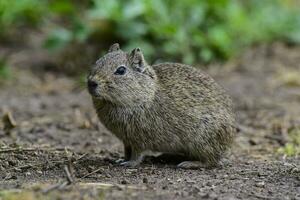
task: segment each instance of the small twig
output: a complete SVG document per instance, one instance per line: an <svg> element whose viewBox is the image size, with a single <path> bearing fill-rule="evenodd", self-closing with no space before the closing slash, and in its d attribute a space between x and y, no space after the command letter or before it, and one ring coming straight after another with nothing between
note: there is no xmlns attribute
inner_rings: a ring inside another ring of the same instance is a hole
<svg viewBox="0 0 300 200"><path fill-rule="evenodd" d="M65 149L59 148L27 148L17 147L15 148L6 148L0 149L0 154L3 153L18 152L23 152L38 151L54 151L52 150L59 151L65 151Z"/></svg>
<svg viewBox="0 0 300 200"><path fill-rule="evenodd" d="M74 182L72 177L70 171L69 167L66 165L64 167L65 172L67 176L68 183L70 184Z"/></svg>
<svg viewBox="0 0 300 200"><path fill-rule="evenodd" d="M98 169L93 171L85 175L80 178L81 179L85 178L93 174L94 174L103 169L104 168L100 168Z"/></svg>
<svg viewBox="0 0 300 200"><path fill-rule="evenodd" d="M8 171L16 169L30 168L38 166L48 165L50 163L48 163L49 161L47 161L47 162L35 164L29 164L17 167L13 167L8 169L5 170ZM64 163L68 161L66 160L62 160L64 161L50 161L52 164L55 163Z"/></svg>
<svg viewBox="0 0 300 200"><path fill-rule="evenodd" d="M58 184L57 184L50 186L50 187L43 190L42 193L46 194L54 190L59 188L62 184L60 183Z"/></svg>
<svg viewBox="0 0 300 200"><path fill-rule="evenodd" d="M52 191L57 189L60 190L64 189L67 185L70 185L68 181L64 181L64 182L53 185L46 189L41 192L45 194L46 194Z"/></svg>
<svg viewBox="0 0 300 200"><path fill-rule="evenodd" d="M57 189L60 190L64 189L66 186L70 185L74 182L72 177L68 166L66 164L64 167L65 174L66 172L67 180L61 183L56 184L42 191L45 194Z"/></svg>
<svg viewBox="0 0 300 200"><path fill-rule="evenodd" d="M13 152L28 151L36 151L40 149L30 148L5 148L7 149L2 149L1 148L0 153L8 153Z"/></svg>
<svg viewBox="0 0 300 200"><path fill-rule="evenodd" d="M5 170L8 171L17 169L21 169L20 170L25 168L29 168L27 169L35 167L40 166L57 163L65 163L69 161L67 160L52 160L54 161L49 161L41 163L33 164L29 164L21 166L13 167ZM75 164L87 155L89 154L87 153L84 154L74 161L73 164ZM1 154L1 150L0 152Z"/></svg>
<svg viewBox="0 0 300 200"><path fill-rule="evenodd" d="M61 190L65 188L67 186L71 184L67 181L64 181L63 183L59 185L58 189Z"/></svg>
<svg viewBox="0 0 300 200"><path fill-rule="evenodd" d="M85 183L79 183L79 186L84 187L89 187L87 188L94 187L101 189L105 189L115 187L125 189L143 190L148 189L144 186L139 186L139 187L128 185L113 184L107 183L101 183L97 182L97 183L92 182L89 182Z"/></svg>
<svg viewBox="0 0 300 200"><path fill-rule="evenodd" d="M258 194L253 194L253 196L254 196L261 199L272 199L272 197L265 196Z"/></svg>
<svg viewBox="0 0 300 200"><path fill-rule="evenodd" d="M77 159L73 162L73 164L77 164L80 160L88 155L88 153L86 153L82 155Z"/></svg>

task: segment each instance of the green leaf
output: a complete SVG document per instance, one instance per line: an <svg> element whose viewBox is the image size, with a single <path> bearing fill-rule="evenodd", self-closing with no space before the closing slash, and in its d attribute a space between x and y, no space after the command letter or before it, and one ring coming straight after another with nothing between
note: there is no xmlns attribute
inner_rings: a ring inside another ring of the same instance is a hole
<svg viewBox="0 0 300 200"><path fill-rule="evenodd" d="M48 37L44 44L44 47L51 51L54 51L63 48L66 44L72 40L72 34L69 30L62 28L57 28L59 29L55 29Z"/></svg>
<svg viewBox="0 0 300 200"><path fill-rule="evenodd" d="M75 10L74 4L73 4L68 0L56 0L52 2L50 2L50 10L55 13L62 14L72 14L76 11Z"/></svg>

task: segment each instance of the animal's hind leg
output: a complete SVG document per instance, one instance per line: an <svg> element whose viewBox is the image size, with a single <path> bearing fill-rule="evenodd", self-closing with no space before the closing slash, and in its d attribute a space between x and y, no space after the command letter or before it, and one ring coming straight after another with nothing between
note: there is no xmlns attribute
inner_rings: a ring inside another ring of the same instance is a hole
<svg viewBox="0 0 300 200"><path fill-rule="evenodd" d="M177 167L179 168L188 169L192 169L209 168L213 168L218 166L219 164L220 155L218 154L211 155L206 152L201 154L201 155L207 155L205 156L199 156L200 154L197 154L199 155L188 158L191 160L184 161L178 164Z"/></svg>
<svg viewBox="0 0 300 200"><path fill-rule="evenodd" d="M200 161L184 161L180 163L176 166L179 168L186 169L193 169L208 168L212 168L216 166L217 165L213 165L209 163L207 163Z"/></svg>
<svg viewBox="0 0 300 200"><path fill-rule="evenodd" d="M193 161L184 161L178 164L177 166L178 168L189 169L196 169L207 168L224 167L230 165L230 160L225 158L223 158L220 160L215 162L211 162Z"/></svg>

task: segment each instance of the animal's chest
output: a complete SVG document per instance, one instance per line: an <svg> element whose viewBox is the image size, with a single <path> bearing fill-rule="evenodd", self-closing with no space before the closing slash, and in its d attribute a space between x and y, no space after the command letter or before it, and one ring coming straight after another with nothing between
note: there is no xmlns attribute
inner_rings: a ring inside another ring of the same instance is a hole
<svg viewBox="0 0 300 200"><path fill-rule="evenodd" d="M165 110L160 108L158 109L146 109L136 110L132 109L128 110L127 109L105 108L97 110L100 121L115 135L126 144L127 144L138 149L149 149L155 151L163 151L168 152L175 148L179 148L176 141L180 141L179 133L183 132L177 128L178 124L171 123L172 119L174 122L174 117L170 116Z"/></svg>
<svg viewBox="0 0 300 200"><path fill-rule="evenodd" d="M143 110L124 109L114 108L105 108L101 110L99 110L98 114L99 118L104 125L113 133L119 138L122 140L132 140L133 137L139 137L140 134L144 132L150 131L148 126L145 126L146 123L149 123L149 121L145 121L151 119L151 115L147 112Z"/></svg>

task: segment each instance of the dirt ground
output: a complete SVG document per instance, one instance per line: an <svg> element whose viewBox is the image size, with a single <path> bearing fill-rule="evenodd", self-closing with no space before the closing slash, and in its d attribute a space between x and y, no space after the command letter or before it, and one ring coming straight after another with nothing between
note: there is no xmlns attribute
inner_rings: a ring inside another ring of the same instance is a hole
<svg viewBox="0 0 300 200"><path fill-rule="evenodd" d="M235 143L227 156L230 162L225 166L213 169L185 170L175 168L178 161L159 158L150 158L138 168L132 169L116 165L114 161L123 156L122 144L99 123L92 107L91 100L85 89L75 80L55 72L47 72L26 67L24 63L30 63L30 58L12 68L13 78L0 86L0 116L7 112L12 114L16 122L16 127L9 132L0 129L0 199L160 199L300 199L300 157L287 157L277 152L288 140L288 132L300 128L300 47L289 47L282 44L254 47L238 59L225 64L216 64L206 71L228 90L234 100L239 128Z"/></svg>

